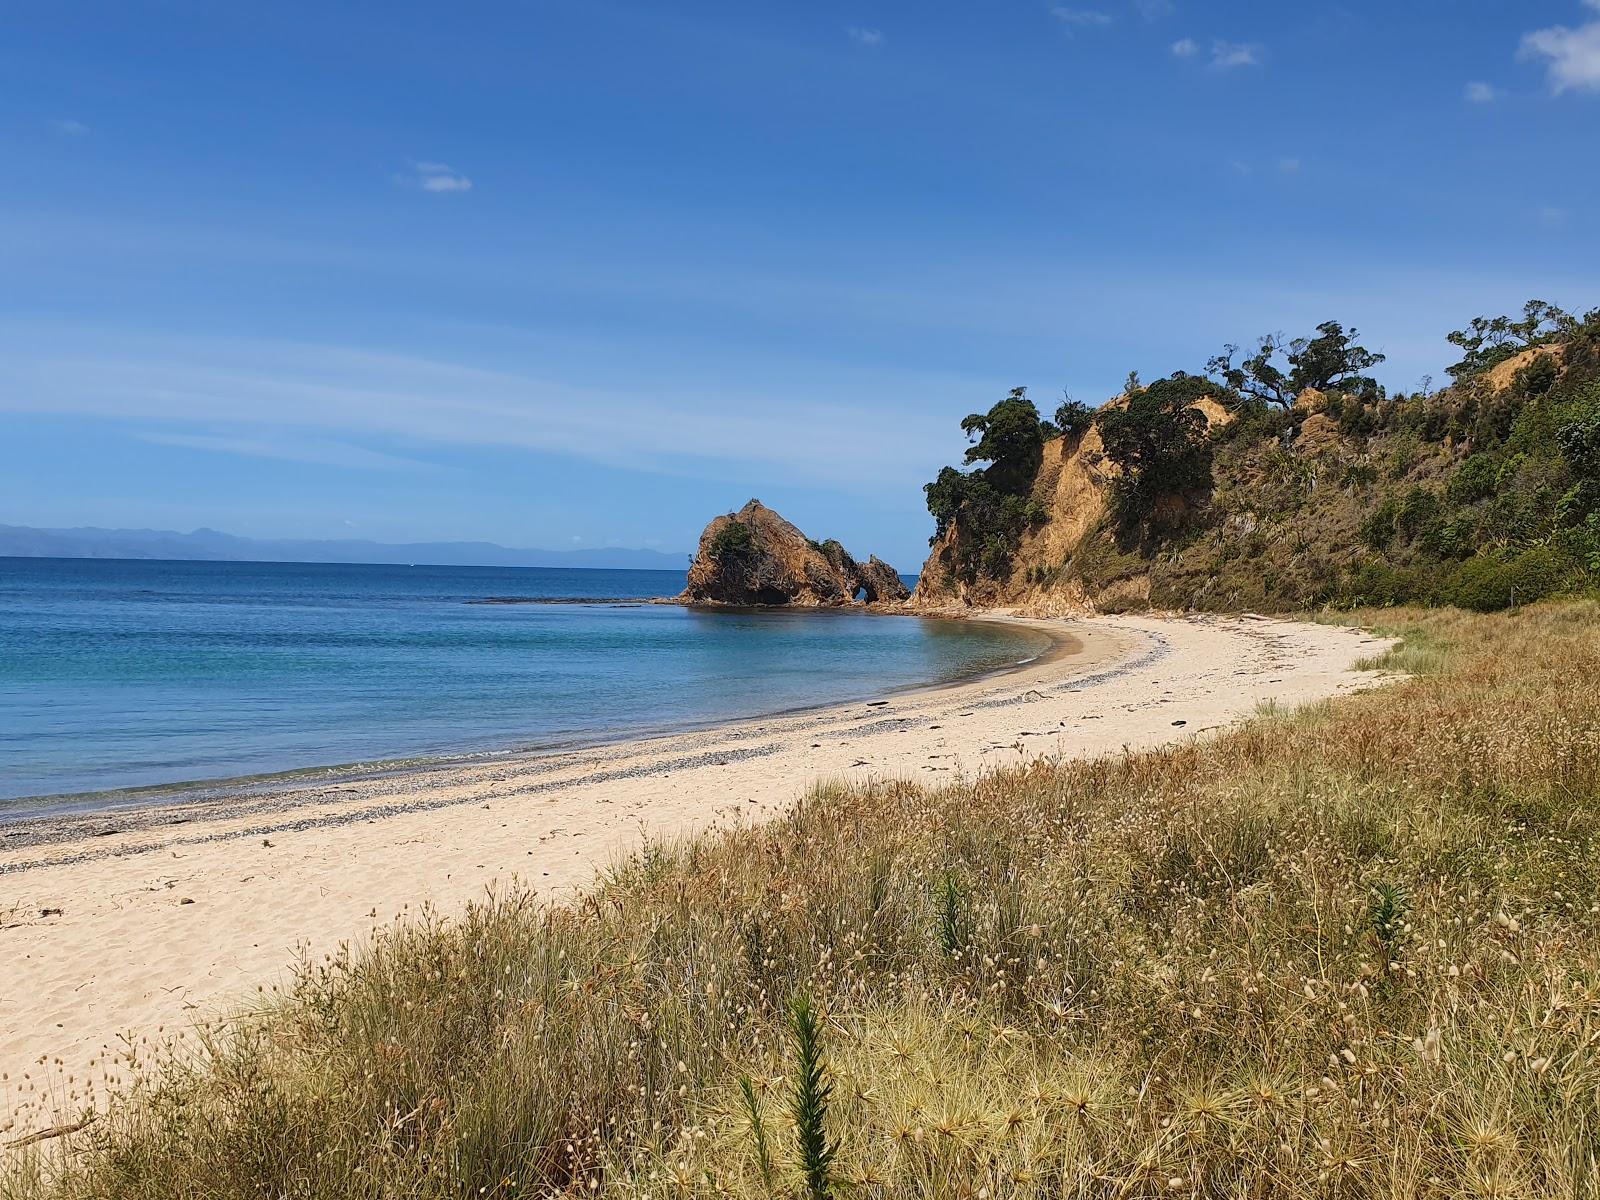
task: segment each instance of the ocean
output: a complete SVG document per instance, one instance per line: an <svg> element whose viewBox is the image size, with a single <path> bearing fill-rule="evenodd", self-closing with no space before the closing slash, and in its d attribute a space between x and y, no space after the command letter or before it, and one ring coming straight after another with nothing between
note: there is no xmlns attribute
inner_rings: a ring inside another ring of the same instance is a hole
<svg viewBox="0 0 1600 1200"><path fill-rule="evenodd" d="M954 681L1029 659L1046 645L1038 633L984 623L886 616L852 611L708 611L636 602L679 592L684 574L664 571L0 558L0 820L41 810L30 798L76 795L85 809L127 798L83 795L315 768L578 744L876 696L906 687Z"/></svg>

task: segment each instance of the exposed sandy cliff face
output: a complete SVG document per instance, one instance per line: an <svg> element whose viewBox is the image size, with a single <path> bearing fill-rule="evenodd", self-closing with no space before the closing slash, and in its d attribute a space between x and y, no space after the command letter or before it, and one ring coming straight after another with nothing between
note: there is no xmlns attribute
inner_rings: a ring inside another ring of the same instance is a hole
<svg viewBox="0 0 1600 1200"><path fill-rule="evenodd" d="M957 579L950 567L952 546L963 536L958 523L931 550L912 598L914 606L933 609L975 606L1009 606L1037 615L1075 614L1149 600L1148 578L1122 581L1109 592L1090 594L1076 581L1053 576L1046 582L1040 572L1069 560L1087 536L1105 525L1108 514L1107 488L1120 469L1106 458L1098 426L1091 426L1081 434L1052 439L1043 446L1043 458L1033 486L1032 498L1046 509L1049 520L1024 534L1007 579L981 578L970 584ZM1227 410L1213 400L1202 399L1189 406L1205 414L1209 426L1218 427L1232 419ZM1120 396L1108 402L1106 408L1124 405L1127 399Z"/></svg>
<svg viewBox="0 0 1600 1200"><path fill-rule="evenodd" d="M717 517L704 529L682 599L694 603L811 607L838 606L857 602L884 603L905 601L910 595L893 568L872 555L864 565L856 562L837 541L815 542L778 514L752 498L739 512Z"/></svg>

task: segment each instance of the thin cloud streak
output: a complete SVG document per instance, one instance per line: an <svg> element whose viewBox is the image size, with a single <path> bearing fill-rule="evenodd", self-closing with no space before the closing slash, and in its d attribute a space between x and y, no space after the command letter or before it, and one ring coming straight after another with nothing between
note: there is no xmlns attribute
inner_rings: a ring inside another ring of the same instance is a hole
<svg viewBox="0 0 1600 1200"><path fill-rule="evenodd" d="M1261 49L1258 44L1232 42L1218 38L1212 44L1210 65L1217 70L1230 70L1247 66L1259 65Z"/></svg>
<svg viewBox="0 0 1600 1200"><path fill-rule="evenodd" d="M1100 10L1063 6L1052 7L1051 13L1066 27L1079 29L1096 29L1110 26L1114 19L1110 14Z"/></svg>
<svg viewBox="0 0 1600 1200"><path fill-rule="evenodd" d="M345 468L376 470L437 471L439 466L420 460L386 453L347 443L310 439L291 440L212 434L190 434L155 431L135 434L139 440L152 444L217 453Z"/></svg>
<svg viewBox="0 0 1600 1200"><path fill-rule="evenodd" d="M427 192L440 193L465 192L473 189L472 181L445 163L427 161L413 161L410 165L412 170L410 175L401 177L402 182Z"/></svg>
<svg viewBox="0 0 1600 1200"><path fill-rule="evenodd" d="M626 469L702 477L779 476L859 492L891 491L921 474L949 440L931 418L921 436L899 415L871 410L842 396L836 404L742 394L675 396L580 387L527 375L387 353L284 342L193 342L152 346L116 339L91 347L80 333L65 346L26 360L10 355L0 366L0 410L179 426L178 430L134 431L142 440L259 457L296 458L333 465L396 468L409 462L345 442L373 438L436 446L515 449L554 454Z"/></svg>

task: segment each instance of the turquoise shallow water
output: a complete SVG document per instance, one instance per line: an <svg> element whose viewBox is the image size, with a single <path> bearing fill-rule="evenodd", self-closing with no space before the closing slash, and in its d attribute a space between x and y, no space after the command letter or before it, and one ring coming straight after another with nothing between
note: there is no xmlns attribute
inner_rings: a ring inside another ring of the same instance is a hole
<svg viewBox="0 0 1600 1200"><path fill-rule="evenodd" d="M0 800L248 776L310 767L584 742L871 696L913 685L951 681L1028 659L1045 648L1041 634L987 624L878 616L856 612L712 611L626 603L626 599L676 594L684 580L677 572L0 558ZM483 604L490 597L588 602Z"/></svg>

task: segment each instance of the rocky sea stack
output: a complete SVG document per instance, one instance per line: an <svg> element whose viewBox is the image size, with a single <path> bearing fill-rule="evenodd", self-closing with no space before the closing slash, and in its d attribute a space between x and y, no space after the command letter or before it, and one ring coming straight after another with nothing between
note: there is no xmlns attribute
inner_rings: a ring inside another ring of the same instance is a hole
<svg viewBox="0 0 1600 1200"><path fill-rule="evenodd" d="M910 594L892 567L875 556L859 564L836 539L816 543L778 514L752 498L740 511L715 518L704 530L681 599L693 603L776 606L817 607L905 601Z"/></svg>

